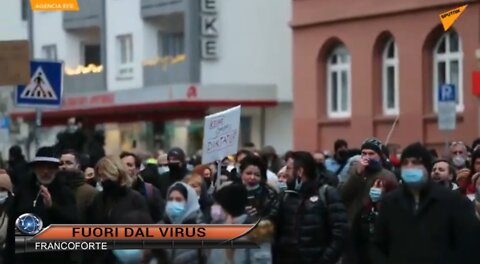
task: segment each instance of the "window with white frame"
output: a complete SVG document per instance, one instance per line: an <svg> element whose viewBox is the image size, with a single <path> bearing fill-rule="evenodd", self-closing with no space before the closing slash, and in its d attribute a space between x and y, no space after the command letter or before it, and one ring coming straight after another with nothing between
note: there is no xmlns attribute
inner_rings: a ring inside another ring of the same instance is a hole
<svg viewBox="0 0 480 264"><path fill-rule="evenodd" d="M56 61L57 59L57 49L55 44L51 44L53 45L46 45L42 47L42 54L44 59L49 60Z"/></svg>
<svg viewBox="0 0 480 264"><path fill-rule="evenodd" d="M339 45L333 50L328 58L327 65L327 112L329 117L334 118L342 118L349 117L351 113L351 101L350 97L351 93L351 76L350 55L345 46Z"/></svg>
<svg viewBox="0 0 480 264"><path fill-rule="evenodd" d="M399 91L398 66L398 61L397 48L395 42L393 38L390 38L386 43L382 56L382 97L383 111L385 115L397 115L399 112Z"/></svg>
<svg viewBox="0 0 480 264"><path fill-rule="evenodd" d="M165 57L166 56L170 56L174 57L185 53L184 40L184 33L182 32L167 32L159 31L158 34L158 52L161 56Z"/></svg>
<svg viewBox="0 0 480 264"><path fill-rule="evenodd" d="M133 77L133 40L131 34L127 34L125 35L121 35L117 36L117 64L118 66L117 79L129 79Z"/></svg>
<svg viewBox="0 0 480 264"><path fill-rule="evenodd" d="M461 40L456 31L453 30L445 32L439 39L434 47L433 54L433 100L434 112L436 112L438 108L437 99L439 86L443 84L454 84L457 88L457 94L456 99L457 107L457 112L461 112L464 110L463 89L463 56Z"/></svg>

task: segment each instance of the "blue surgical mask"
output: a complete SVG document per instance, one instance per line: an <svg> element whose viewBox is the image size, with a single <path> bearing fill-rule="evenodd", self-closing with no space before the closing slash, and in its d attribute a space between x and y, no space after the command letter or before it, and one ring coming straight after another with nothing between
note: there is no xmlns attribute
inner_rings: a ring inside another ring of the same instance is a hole
<svg viewBox="0 0 480 264"><path fill-rule="evenodd" d="M370 190L369 194L371 199L374 203L379 201L381 197L382 193L382 189L374 187L371 187Z"/></svg>
<svg viewBox="0 0 480 264"><path fill-rule="evenodd" d="M279 181L277 187L278 185L279 190L281 191L285 191L287 188L288 187L286 182L283 182Z"/></svg>
<svg viewBox="0 0 480 264"><path fill-rule="evenodd" d="M425 179L423 170L416 168L404 168L406 169L401 169L401 177L404 183L408 185L420 185L425 182L426 179Z"/></svg>
<svg viewBox="0 0 480 264"><path fill-rule="evenodd" d="M261 185L257 183L256 185L252 186L246 185L247 192L248 191L252 191L257 190L260 186Z"/></svg>
<svg viewBox="0 0 480 264"><path fill-rule="evenodd" d="M174 222L178 222L183 215L185 211L185 203L174 201L168 201L166 207L166 213L170 219Z"/></svg>
<svg viewBox="0 0 480 264"><path fill-rule="evenodd" d="M114 254L118 263L125 264L137 264L141 262L143 258L143 251L139 249L123 249L121 250L113 250L113 254Z"/></svg>

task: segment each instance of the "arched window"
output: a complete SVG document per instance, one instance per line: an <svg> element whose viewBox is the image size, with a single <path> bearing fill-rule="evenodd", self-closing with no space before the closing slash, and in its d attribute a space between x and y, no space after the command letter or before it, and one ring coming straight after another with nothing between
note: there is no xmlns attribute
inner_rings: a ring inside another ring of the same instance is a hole
<svg viewBox="0 0 480 264"><path fill-rule="evenodd" d="M385 47L383 51L382 60L382 99L383 111L385 115L397 115L399 112L399 92L398 63L398 59L397 48L393 37L386 42Z"/></svg>
<svg viewBox="0 0 480 264"><path fill-rule="evenodd" d="M435 113L439 107L437 103L439 86L443 84L453 84L456 86L457 90L456 96L457 112L460 112L464 110L463 92L463 56L461 40L456 31L453 30L445 32L439 39L434 47L433 56L433 89L434 93L433 95L434 109Z"/></svg>
<svg viewBox="0 0 480 264"><path fill-rule="evenodd" d="M327 66L327 112L329 117L336 118L340 118L349 117L351 112L351 76L350 55L347 49L342 45L337 45L328 57Z"/></svg>

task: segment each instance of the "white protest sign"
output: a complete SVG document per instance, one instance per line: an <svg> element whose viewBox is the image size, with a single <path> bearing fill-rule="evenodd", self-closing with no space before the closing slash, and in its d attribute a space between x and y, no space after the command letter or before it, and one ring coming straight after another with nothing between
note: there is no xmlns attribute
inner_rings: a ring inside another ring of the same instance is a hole
<svg viewBox="0 0 480 264"><path fill-rule="evenodd" d="M235 153L238 151L239 135L240 128L241 106L238 106L224 111L213 114L205 117L204 128L204 133L202 153L202 164L205 164L220 160L227 156Z"/></svg>

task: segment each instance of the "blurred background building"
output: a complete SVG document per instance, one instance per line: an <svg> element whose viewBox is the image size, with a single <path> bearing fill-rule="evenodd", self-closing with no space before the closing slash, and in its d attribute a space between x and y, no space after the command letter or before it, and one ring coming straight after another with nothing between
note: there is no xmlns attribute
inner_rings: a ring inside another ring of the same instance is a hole
<svg viewBox="0 0 480 264"><path fill-rule="evenodd" d="M446 83L455 84L459 89L457 100L457 129L447 136L452 140L462 140L469 143L479 134L478 107L477 97L472 94L472 72L477 69L480 25L480 4L476 1L430 0L419 1L411 0L381 2L372 0L364 1L339 0L335 1L293 1L293 14L292 23L294 43L294 147L308 150L331 149L336 138L344 138L357 147L367 137L375 136L384 141L395 119L399 115L398 124L389 142L404 146L414 141L420 141L433 148L443 148L446 137L438 130L436 101L439 84ZM444 31L439 19L439 14L469 3L467 8L448 31Z"/></svg>
<svg viewBox="0 0 480 264"><path fill-rule="evenodd" d="M83 128L90 136L96 130L105 130L107 153L139 149L151 151L179 146L192 153L202 147L203 116L239 104L243 106L241 125L241 143L253 142L259 145L274 145L282 152L292 147L292 89L291 70L292 36L289 21L291 13L291 0L244 0L240 1L226 0L193 1L183 0L79 0L80 12L32 12L32 24L33 58L64 61L64 102L61 109L44 111L42 115L42 125L39 145L55 144L57 133L63 130L69 117L75 117L80 120ZM4 5L14 10L0 10L0 14L18 14L9 20L17 20L15 25L0 31L0 37L8 31L16 31L17 26L26 30L25 13L25 1L8 0ZM34 109L14 109L10 115L13 121L24 120L30 124L36 119Z"/></svg>

